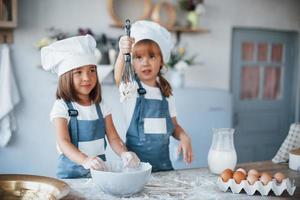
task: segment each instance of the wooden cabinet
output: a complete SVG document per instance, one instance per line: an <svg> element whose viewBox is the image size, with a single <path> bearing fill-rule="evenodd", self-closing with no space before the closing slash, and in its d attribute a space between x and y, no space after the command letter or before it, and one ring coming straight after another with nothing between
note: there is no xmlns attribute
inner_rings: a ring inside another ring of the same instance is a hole
<svg viewBox="0 0 300 200"><path fill-rule="evenodd" d="M0 43L12 43L13 41L13 29L17 27L17 0L0 0Z"/></svg>

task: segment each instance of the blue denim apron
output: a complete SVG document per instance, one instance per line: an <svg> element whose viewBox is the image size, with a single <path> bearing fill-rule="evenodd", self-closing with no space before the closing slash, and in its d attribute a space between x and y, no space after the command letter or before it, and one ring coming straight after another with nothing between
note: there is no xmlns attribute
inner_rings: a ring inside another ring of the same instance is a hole
<svg viewBox="0 0 300 200"><path fill-rule="evenodd" d="M104 139L104 149L106 148L105 131L105 124L101 110L99 104L95 104L97 112L99 118L95 120L77 120L78 112L74 108L71 102L66 102L69 110L68 111L70 117L69 126L68 124L69 133L72 144L78 148L78 143L80 142L97 140L98 139ZM80 165L72 161L63 154L60 154L58 161L58 165L57 178L84 178L91 177L90 170L85 169ZM101 155L97 155L103 160L106 161L105 154Z"/></svg>
<svg viewBox="0 0 300 200"><path fill-rule="evenodd" d="M142 86L140 81L137 77L136 80L139 87L138 92L139 96L137 98L135 108L132 119L126 134L126 145L129 151L135 152L142 162L149 162L152 166L152 172L161 171L173 170L169 155L169 143L170 137L174 131L174 126L171 117L170 118L168 103L165 97L162 94L162 100L154 99L147 99L143 96L146 94L146 90ZM157 119L161 119L165 120L166 124L166 133L145 133L144 127L144 123L146 118Z"/></svg>

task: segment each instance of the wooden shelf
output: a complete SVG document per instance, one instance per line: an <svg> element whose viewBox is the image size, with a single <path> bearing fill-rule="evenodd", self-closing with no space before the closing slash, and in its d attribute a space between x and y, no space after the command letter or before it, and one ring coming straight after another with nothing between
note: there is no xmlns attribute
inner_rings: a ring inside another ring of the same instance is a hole
<svg viewBox="0 0 300 200"><path fill-rule="evenodd" d="M0 28L3 29L9 29L16 28L17 26L17 0L0 0Z"/></svg>
<svg viewBox="0 0 300 200"><path fill-rule="evenodd" d="M17 0L0 0L0 43L9 43L9 44L13 43L13 31L17 26Z"/></svg>
<svg viewBox="0 0 300 200"><path fill-rule="evenodd" d="M170 28L166 28L170 31L173 32L188 33L208 33L209 31L208 29L200 28L194 29L183 27L174 26L176 27ZM123 28L123 25L115 24L111 24L110 27L119 28Z"/></svg>
<svg viewBox="0 0 300 200"><path fill-rule="evenodd" d="M175 46L177 46L180 42L181 38L181 34L184 33L206 33L211 32L207 29L201 28L194 29L183 27L182 27L174 26L176 27L168 28L169 31L176 33L176 41ZM117 24L112 24L109 26L116 28L123 28L123 25Z"/></svg>
<svg viewBox="0 0 300 200"><path fill-rule="evenodd" d="M172 27L174 28L170 28L167 30L174 32L190 33L208 33L209 31L208 29L200 28L194 29L183 27Z"/></svg>

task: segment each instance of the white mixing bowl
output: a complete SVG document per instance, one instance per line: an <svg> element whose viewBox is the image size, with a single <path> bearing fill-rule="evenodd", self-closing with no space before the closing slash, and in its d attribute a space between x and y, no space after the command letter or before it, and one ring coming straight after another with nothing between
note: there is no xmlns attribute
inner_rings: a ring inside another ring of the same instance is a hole
<svg viewBox="0 0 300 200"><path fill-rule="evenodd" d="M138 192L142 190L144 186L150 178L152 166L148 163L141 162L139 167L135 169L122 169L122 161L107 161L106 164L109 170L110 171L103 171L91 170L91 174L93 181L103 192L118 196L129 196Z"/></svg>

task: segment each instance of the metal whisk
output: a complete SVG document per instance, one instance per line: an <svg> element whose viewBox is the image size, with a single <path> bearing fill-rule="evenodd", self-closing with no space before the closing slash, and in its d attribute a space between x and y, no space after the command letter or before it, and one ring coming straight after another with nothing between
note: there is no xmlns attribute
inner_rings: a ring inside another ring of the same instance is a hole
<svg viewBox="0 0 300 200"><path fill-rule="evenodd" d="M131 57L130 53L128 53L124 55L125 63L125 68L122 77L122 81L127 84L133 83L134 81L134 73L133 69L131 65ZM129 19L126 19L124 29L125 27L125 31L126 35L130 37L130 34L131 24Z"/></svg>

